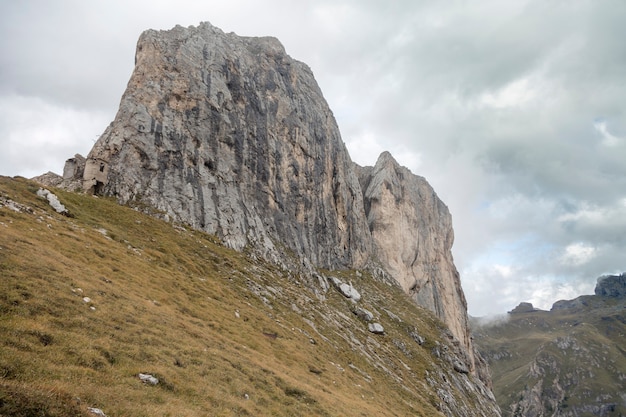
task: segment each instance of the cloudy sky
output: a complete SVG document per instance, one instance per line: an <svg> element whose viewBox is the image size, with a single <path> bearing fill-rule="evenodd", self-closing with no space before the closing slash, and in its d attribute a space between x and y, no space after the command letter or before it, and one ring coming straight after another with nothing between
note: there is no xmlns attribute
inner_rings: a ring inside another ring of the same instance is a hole
<svg viewBox="0 0 626 417"><path fill-rule="evenodd" d="M547 310L554 301L592 293L598 275L626 271L626 23L625 0L522 0L290 1L286 0L244 1L21 0L0 2L0 175L31 177L50 170L61 174L65 159L79 153L85 155L113 118L133 67L136 39L145 28L166 29L208 21L226 31L249 36L277 36L290 55L310 65L333 111L352 158L361 165L372 165L381 151L389 150L399 162L429 181L452 212L456 238L453 250L472 316L503 313L525 300Z"/></svg>

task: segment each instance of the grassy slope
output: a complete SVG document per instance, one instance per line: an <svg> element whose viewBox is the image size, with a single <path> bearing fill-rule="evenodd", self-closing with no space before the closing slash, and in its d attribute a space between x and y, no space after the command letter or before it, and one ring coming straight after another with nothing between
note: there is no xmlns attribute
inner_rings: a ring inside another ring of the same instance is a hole
<svg viewBox="0 0 626 417"><path fill-rule="evenodd" d="M555 395L546 391L555 381L565 390L565 396L558 406L564 413L568 408L605 403L617 403L616 409L608 415L618 416L626 414L625 398L620 397L626 390L626 312L624 302L613 299L602 299L598 297L588 297L587 305L574 310L542 311L509 315L508 321L494 325L479 327L475 330L475 339L491 367L495 394L504 416L509 415L512 404L520 400L522 394L537 383L538 378L530 372L531 364L537 364L547 373L543 377L544 396ZM554 409L549 415L560 411ZM582 415L595 415L591 413Z"/></svg>
<svg viewBox="0 0 626 417"><path fill-rule="evenodd" d="M359 277L354 270L333 273L351 280L363 295L362 306L374 312L387 334L376 337L351 312L351 303L331 288L323 301L316 297L304 280L274 266L223 247L212 236L168 224L110 200L53 190L74 216L66 217L53 212L45 200L35 196L38 186L26 180L0 177L0 196L31 207L33 212L16 212L0 206L0 415L33 416L89 415L86 407L99 407L109 416L281 415L374 416L437 415L435 390L424 381L428 371L451 368L430 353L441 335L441 324L429 313L413 305L397 288L382 284L365 273ZM156 386L144 385L136 375L141 372L155 374L162 382ZM414 328L428 341L421 347L407 335ZM385 309L400 317L401 322L386 313Z"/></svg>

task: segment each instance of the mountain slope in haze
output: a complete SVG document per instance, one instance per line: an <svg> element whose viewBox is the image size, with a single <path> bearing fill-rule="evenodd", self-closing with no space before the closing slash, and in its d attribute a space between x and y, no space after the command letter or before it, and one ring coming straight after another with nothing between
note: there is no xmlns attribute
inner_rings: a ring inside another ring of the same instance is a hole
<svg viewBox="0 0 626 417"><path fill-rule="evenodd" d="M141 213L150 207L125 207L110 199L52 189L70 213L61 215L36 193L39 185L26 180L0 177L0 395L0 416L93 416L96 408L110 417L167 415L253 416L405 416L498 416L498 411L481 382L463 366L458 342L432 313L415 305L394 281L360 270L318 270L314 276L300 275L258 258L253 252L237 252L222 245L217 237ZM139 374L150 374L160 381L155 386L141 381ZM353 297L348 299L334 285L347 284ZM381 328L368 329L377 322Z"/></svg>
<svg viewBox="0 0 626 417"><path fill-rule="evenodd" d="M595 294L556 302L550 311L535 310L530 303L523 303L510 313L507 320L492 324L474 326L474 339L491 368L495 394L504 416L554 417L579 416L605 416L624 417L626 412L626 274L598 278Z"/></svg>

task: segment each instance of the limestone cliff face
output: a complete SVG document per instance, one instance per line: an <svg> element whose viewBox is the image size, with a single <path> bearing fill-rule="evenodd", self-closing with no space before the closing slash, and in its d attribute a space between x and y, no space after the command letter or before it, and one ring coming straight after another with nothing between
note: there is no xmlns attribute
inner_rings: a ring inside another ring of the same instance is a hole
<svg viewBox="0 0 626 417"><path fill-rule="evenodd" d="M361 267L365 262L370 242L359 184L333 116L309 68L288 56L279 41L273 38L247 38L225 33L206 22L197 27L177 27L169 31L145 31L138 41L135 68L115 119L89 153L84 175L85 189L116 196L123 204L136 199L196 228L219 235L227 245L240 250L249 245L269 258L279 259L286 250L318 267Z"/></svg>
<svg viewBox="0 0 626 417"><path fill-rule="evenodd" d="M453 240L451 215L426 181L397 164L388 153L383 153L375 167L362 168L353 164L342 141L333 116L308 66L290 58L275 38L247 38L223 32L205 22L198 27L143 32L138 42L135 68L115 118L88 154L84 167L68 167L82 174L84 189L94 193L116 196L121 203L145 204L191 226L220 236L226 245L239 250L248 248L286 266L296 258L306 268L362 268L378 262L417 303L433 311L448 325L465 353L468 371L479 374L468 331L466 304L450 250Z"/></svg>
<svg viewBox="0 0 626 417"><path fill-rule="evenodd" d="M454 238L451 216L448 209L425 179L411 173L407 168L400 166L388 152L383 152L374 167L357 168L364 197L364 207L373 241L373 255L385 265L390 273L416 302L434 312L447 324L466 350L472 350L468 327L467 306L458 273L453 262L451 250Z"/></svg>

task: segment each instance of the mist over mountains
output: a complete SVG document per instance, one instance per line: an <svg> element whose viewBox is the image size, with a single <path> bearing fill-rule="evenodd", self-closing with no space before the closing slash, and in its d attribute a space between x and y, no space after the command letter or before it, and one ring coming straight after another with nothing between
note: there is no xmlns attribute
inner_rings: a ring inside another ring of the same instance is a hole
<svg viewBox="0 0 626 417"><path fill-rule="evenodd" d="M495 394L504 416L626 416L626 349L626 274L603 276L598 278L594 295L583 295L571 300L560 300L553 305L550 311L538 310L529 303L521 303L505 317L489 322L477 320L473 323L474 339L491 367Z"/></svg>

